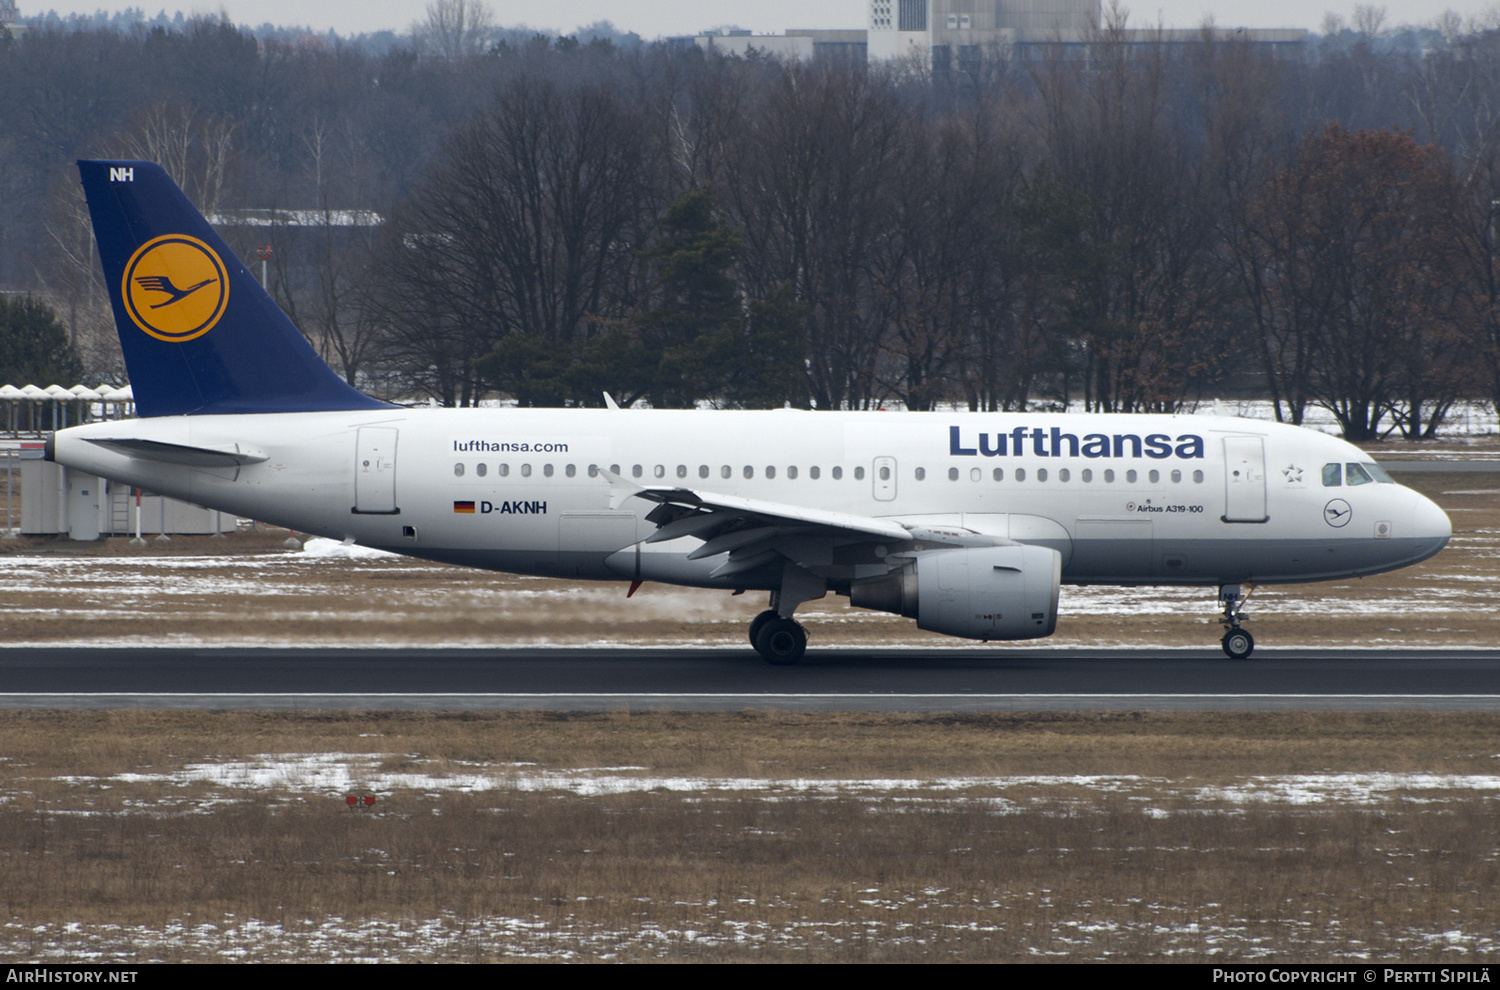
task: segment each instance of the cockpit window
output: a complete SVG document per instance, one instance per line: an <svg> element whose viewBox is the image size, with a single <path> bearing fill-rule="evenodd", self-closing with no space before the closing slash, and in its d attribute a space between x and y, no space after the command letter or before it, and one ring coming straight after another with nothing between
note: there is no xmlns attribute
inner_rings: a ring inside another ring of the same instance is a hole
<svg viewBox="0 0 1500 990"><path fill-rule="evenodd" d="M1377 483L1392 484L1396 484L1393 478L1378 463L1370 462L1363 465L1365 469L1374 479Z"/></svg>
<svg viewBox="0 0 1500 990"><path fill-rule="evenodd" d="M1322 469L1322 482L1324 487L1339 487L1342 483L1342 465L1339 463L1330 463L1324 465Z"/></svg>
<svg viewBox="0 0 1500 990"><path fill-rule="evenodd" d="M1356 463L1347 463L1346 468L1348 486L1355 486L1373 483L1374 480L1363 465Z"/></svg>

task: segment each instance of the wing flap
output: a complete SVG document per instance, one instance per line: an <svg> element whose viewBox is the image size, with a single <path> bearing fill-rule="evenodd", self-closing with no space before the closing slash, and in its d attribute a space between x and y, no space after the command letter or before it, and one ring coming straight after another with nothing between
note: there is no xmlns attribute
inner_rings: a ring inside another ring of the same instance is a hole
<svg viewBox="0 0 1500 990"><path fill-rule="evenodd" d="M910 530L896 522L872 517L679 488L643 488L633 493L634 497L695 510L708 510L727 519L738 517L772 526L790 528L814 527L863 538L898 541L910 538ZM694 521L693 527L711 528L710 523ZM696 535L704 530L694 528L693 533L683 532L677 535Z"/></svg>

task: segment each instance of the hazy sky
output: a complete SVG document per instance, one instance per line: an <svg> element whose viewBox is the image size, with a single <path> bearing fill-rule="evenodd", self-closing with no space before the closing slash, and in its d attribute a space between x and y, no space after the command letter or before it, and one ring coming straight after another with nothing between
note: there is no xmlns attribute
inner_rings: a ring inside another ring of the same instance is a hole
<svg viewBox="0 0 1500 990"><path fill-rule="evenodd" d="M489 0L500 26L526 25L565 32L599 20L611 20L619 29L633 31L649 39L663 35L692 33L706 28L731 23L763 33L774 33L790 27L865 27L867 0L551 0L540 4L532 0ZM388 29L403 31L423 15L427 0L366 0L360 4L342 0L192 0L167 3L157 0L112 3L95 0L18 0L23 17L52 8L62 13L142 7L152 16L159 10L209 13L223 8L236 23L306 24L320 31L332 27L345 35ZM1349 20L1355 4L1350 0L1141 0L1128 4L1131 26L1195 27L1210 13L1220 26L1318 28L1329 10ZM1373 0L1388 11L1388 24L1424 24L1451 7L1467 18L1496 7L1496 0Z"/></svg>

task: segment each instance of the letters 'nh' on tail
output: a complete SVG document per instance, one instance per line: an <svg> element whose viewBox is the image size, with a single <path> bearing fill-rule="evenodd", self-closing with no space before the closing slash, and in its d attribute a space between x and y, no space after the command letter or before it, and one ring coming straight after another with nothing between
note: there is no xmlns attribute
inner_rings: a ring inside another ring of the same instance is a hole
<svg viewBox="0 0 1500 990"><path fill-rule="evenodd" d="M386 408L387 404L359 393L331 370L161 167L151 162L82 160L78 163L138 413L142 416L329 411Z"/></svg>

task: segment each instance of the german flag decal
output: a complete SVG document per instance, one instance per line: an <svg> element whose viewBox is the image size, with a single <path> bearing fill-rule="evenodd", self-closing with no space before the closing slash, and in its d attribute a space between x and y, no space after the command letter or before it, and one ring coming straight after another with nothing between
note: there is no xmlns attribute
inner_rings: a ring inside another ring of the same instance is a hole
<svg viewBox="0 0 1500 990"><path fill-rule="evenodd" d="M455 513L471 514L475 513L475 501L455 501L453 504Z"/></svg>

